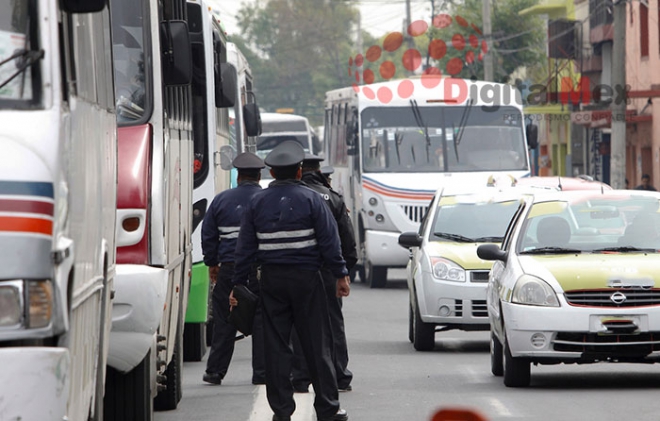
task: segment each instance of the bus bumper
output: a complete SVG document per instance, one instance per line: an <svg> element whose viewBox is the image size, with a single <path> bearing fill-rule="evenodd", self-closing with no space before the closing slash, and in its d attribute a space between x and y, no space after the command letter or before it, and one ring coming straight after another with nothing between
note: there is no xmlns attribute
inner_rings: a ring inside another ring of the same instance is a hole
<svg viewBox="0 0 660 421"><path fill-rule="evenodd" d="M165 269L141 265L127 265L117 265L114 282L116 294L113 300L112 311L112 327L109 346L108 365L124 373L128 372L142 362L154 343L154 337L160 325L167 296L168 274Z"/></svg>
<svg viewBox="0 0 660 421"><path fill-rule="evenodd" d="M400 233L396 232L377 231L368 229L365 233L365 245L367 257L373 266L401 267L405 267L409 261L410 251L398 245L398 240Z"/></svg>
<svg viewBox="0 0 660 421"><path fill-rule="evenodd" d="M0 384L0 418L4 420L67 420L66 412L69 395L69 385L70 357L68 349L49 347L12 347L0 349L0 361L2 361L2 380Z"/></svg>

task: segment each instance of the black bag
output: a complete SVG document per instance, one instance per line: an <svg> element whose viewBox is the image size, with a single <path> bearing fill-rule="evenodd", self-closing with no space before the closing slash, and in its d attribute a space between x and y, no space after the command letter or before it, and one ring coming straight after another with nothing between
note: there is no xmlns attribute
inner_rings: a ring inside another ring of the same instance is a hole
<svg viewBox="0 0 660 421"><path fill-rule="evenodd" d="M253 325L258 303L259 297L255 294L246 286L241 284L236 284L233 289L233 297L237 300L238 304L232 310L229 315L229 321L235 328L246 336L252 334Z"/></svg>

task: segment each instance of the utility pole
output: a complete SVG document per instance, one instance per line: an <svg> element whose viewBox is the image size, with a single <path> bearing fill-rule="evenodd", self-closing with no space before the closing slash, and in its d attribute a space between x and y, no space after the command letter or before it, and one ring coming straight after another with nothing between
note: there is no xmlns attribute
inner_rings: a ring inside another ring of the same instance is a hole
<svg viewBox="0 0 660 421"><path fill-rule="evenodd" d="M483 56L484 70L484 79L487 81L494 81L493 47L492 42L491 10L490 0L482 0L482 19L484 36L488 46L488 52Z"/></svg>
<svg viewBox="0 0 660 421"><path fill-rule="evenodd" d="M613 96L611 106L611 114L610 173L610 184L616 189L625 188L626 149L626 118L627 98L620 98L616 93L622 91L616 88L626 86L626 0L614 0L613 20L612 75Z"/></svg>
<svg viewBox="0 0 660 421"><path fill-rule="evenodd" d="M413 48L414 46L413 39L407 31L411 24L411 0L406 0L406 26L403 31L408 43L408 48Z"/></svg>

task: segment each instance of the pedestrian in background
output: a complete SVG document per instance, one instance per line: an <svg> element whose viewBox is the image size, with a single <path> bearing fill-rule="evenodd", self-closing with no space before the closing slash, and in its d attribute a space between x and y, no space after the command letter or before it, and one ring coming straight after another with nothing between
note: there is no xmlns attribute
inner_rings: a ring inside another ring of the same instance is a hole
<svg viewBox="0 0 660 421"><path fill-rule="evenodd" d="M253 195L262 189L259 184L261 168L266 168L263 160L253 153L241 153L231 162L238 172L236 188L221 192L214 198L205 216L202 226L202 248L205 263L209 268L209 277L214 286L212 296L213 326L213 337L203 381L219 385L226 374L233 355L237 331L228 321L230 309L229 298L233 284L235 252L240 226L241 217ZM261 320L261 309L258 307L252 335L252 365L253 369L252 384L265 384L265 368L263 342L263 332ZM250 281L248 286L254 293L259 294L259 288L255 268L250 272Z"/></svg>
<svg viewBox="0 0 660 421"><path fill-rule="evenodd" d="M318 192L330 209L337 224L341 245L342 254L349 272L357 262L357 251L353 227L344 201L341 195L332 190L321 170L320 163L323 158L307 153L302 165L302 181L311 189ZM326 288L326 295L333 338L333 360L337 377L337 383L339 391L351 391L353 374L348 368L349 361L344 319L342 311L342 297L336 297L334 290L334 276L328 268L322 267L321 272ZM294 332L292 343L294 351L294 360L292 374L292 380L295 392L306 393L311 382L308 372L306 362L299 347L299 341Z"/></svg>
<svg viewBox="0 0 660 421"><path fill-rule="evenodd" d="M236 254L235 284L244 284L247 280L250 267L256 261L260 266L260 288L263 311L264 343L266 352L266 379L267 397L274 414L273 421L289 421L296 407L290 377L292 366L291 334L293 329L297 332L308 366L315 393L314 406L318 421L344 421L348 419L346 411L340 408L336 377L332 357L332 338L323 282L319 270L323 264L333 273L336 296L348 296L350 290L348 272L341 254L340 241L335 220L321 197L301 182L301 164L305 156L302 147L296 141L285 141L273 149L264 160L275 179L267 188L255 194L242 219Z"/></svg>
<svg viewBox="0 0 660 421"><path fill-rule="evenodd" d="M639 190L656 191L656 190L650 183L650 176L647 174L643 174L642 179L642 184L639 185L634 189Z"/></svg>

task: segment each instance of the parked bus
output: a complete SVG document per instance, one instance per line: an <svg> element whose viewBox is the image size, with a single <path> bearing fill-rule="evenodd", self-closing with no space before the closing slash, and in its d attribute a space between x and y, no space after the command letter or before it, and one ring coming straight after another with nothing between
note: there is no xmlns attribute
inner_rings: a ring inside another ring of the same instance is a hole
<svg viewBox="0 0 660 421"><path fill-rule="evenodd" d="M258 112L258 108L250 107L250 115L245 116L245 105L257 103L254 92L254 79L248 62L244 55L233 42L227 42L228 54L228 61L234 72L237 79L238 88L236 100L233 109L229 110L232 137L232 141L236 146L237 153L246 152L256 152L256 143L255 134L249 134L246 127L245 122L249 121L259 126L260 114L255 115L254 112ZM237 172L233 171L232 184L233 188L236 184L235 177ZM255 125L252 129L256 130L258 129Z"/></svg>
<svg viewBox="0 0 660 421"><path fill-rule="evenodd" d="M231 187L231 163L233 158L240 150L235 136L230 136L229 111L238 101L238 80L235 68L228 64L227 38L224 31L203 0L188 0L188 21L190 26L194 74L192 86L193 103L194 174L192 239L193 243L193 264L190 293L186 314L184 334L184 361L201 361L206 351L206 331L209 313L209 298L211 290L208 274L208 267L204 264L201 246L201 223L207 210L216 194ZM247 121L244 125L247 133L252 133L255 122ZM242 111L244 115L254 115L254 110Z"/></svg>
<svg viewBox="0 0 660 421"><path fill-rule="evenodd" d="M0 2L0 367L0 418L4 420L97 420L102 416L105 369L110 328L110 305L115 269L115 219L117 146L109 14L105 0L15 0Z"/></svg>
<svg viewBox="0 0 660 421"><path fill-rule="evenodd" d="M109 350L105 402L105 420L151 420L154 410L175 409L182 394L183 326L190 281L192 243L191 238L193 170L192 113L192 61L185 0L112 0L111 5L118 134L117 270L112 311L113 319Z"/></svg>
<svg viewBox="0 0 660 421"><path fill-rule="evenodd" d="M521 101L515 101L519 94L511 85L443 78L431 89L428 80L414 79L392 81L369 85L358 89L351 87L326 92L324 136L326 164L334 166L333 187L343 194L352 218L360 251L359 277L375 289L386 285L388 268L407 266L409 251L397 245L400 232L417 230L435 191L446 183L485 185L488 177L498 174L508 174L516 178L528 176L530 172L527 141L534 148L536 141L535 126L524 127Z"/></svg>
<svg viewBox="0 0 660 421"><path fill-rule="evenodd" d="M306 117L299 115L280 113L261 113L262 127L262 132L257 141L257 153L262 159L266 157L271 150L282 142L288 140L293 140L298 142L307 153L314 153L314 142L313 131ZM261 183L262 187L267 187L269 183L273 181L269 167L262 169L262 176Z"/></svg>

